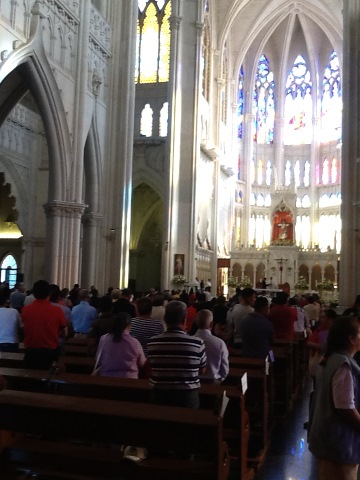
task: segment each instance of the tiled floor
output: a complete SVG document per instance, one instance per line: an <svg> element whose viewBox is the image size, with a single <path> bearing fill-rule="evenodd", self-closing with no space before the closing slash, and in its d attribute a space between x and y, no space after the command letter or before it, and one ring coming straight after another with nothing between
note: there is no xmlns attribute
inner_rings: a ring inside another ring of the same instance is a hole
<svg viewBox="0 0 360 480"><path fill-rule="evenodd" d="M256 475L255 480L316 480L316 472L315 459L309 451L307 443L307 432L303 427L304 423L308 418L308 411L310 387L310 382L299 394L292 410L283 420L279 421L272 433L270 447L264 464L261 470Z"/></svg>

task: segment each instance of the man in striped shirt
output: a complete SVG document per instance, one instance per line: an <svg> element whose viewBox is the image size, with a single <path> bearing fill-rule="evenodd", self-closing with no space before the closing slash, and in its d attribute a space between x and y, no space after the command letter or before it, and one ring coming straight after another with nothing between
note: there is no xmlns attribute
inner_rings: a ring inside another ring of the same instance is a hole
<svg viewBox="0 0 360 480"><path fill-rule="evenodd" d="M152 398L155 403L195 408L199 408L199 399L198 390L200 386L199 374L205 373L206 365L206 356L204 343L202 339L185 334L186 305L182 302L174 300L167 304L164 317L167 327L167 331L150 339L147 345L148 357L152 371L150 381L153 386Z"/></svg>

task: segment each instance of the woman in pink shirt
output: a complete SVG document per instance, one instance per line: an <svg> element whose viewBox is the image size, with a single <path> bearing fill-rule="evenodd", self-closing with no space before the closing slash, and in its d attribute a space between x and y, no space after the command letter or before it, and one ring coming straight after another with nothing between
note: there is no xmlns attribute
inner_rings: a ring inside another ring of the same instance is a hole
<svg viewBox="0 0 360 480"><path fill-rule="evenodd" d="M140 370L144 368L146 360L142 347L139 341L130 335L130 330L131 318L129 314L122 312L115 316L113 326L109 334L101 335L96 355L96 364L95 369L100 376L105 376L127 378L138 378Z"/></svg>

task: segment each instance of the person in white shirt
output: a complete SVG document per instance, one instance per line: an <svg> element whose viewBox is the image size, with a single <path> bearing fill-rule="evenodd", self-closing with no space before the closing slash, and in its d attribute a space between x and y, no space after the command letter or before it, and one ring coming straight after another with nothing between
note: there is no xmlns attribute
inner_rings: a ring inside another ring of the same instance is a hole
<svg viewBox="0 0 360 480"><path fill-rule="evenodd" d="M211 331L213 322L213 315L211 311L206 309L198 311L196 321L199 327L194 336L201 338L204 342L207 359L206 373L200 376L200 381L220 383L225 379L229 371L229 359L228 361L229 354L227 346L223 340L213 335Z"/></svg>
<svg viewBox="0 0 360 480"><path fill-rule="evenodd" d="M18 352L19 348L19 337L22 333L23 329L23 323L20 315L17 309L13 308L7 308L7 299L1 296L0 299L0 351L5 352Z"/></svg>
<svg viewBox="0 0 360 480"><path fill-rule="evenodd" d="M233 334L233 348L241 348L242 339L241 328L241 324L246 315L253 312L254 310L253 306L255 302L256 298L256 292L251 288L245 288L240 291L240 297L239 302L241 303L235 305L232 309L230 309L227 315L227 323L231 326Z"/></svg>

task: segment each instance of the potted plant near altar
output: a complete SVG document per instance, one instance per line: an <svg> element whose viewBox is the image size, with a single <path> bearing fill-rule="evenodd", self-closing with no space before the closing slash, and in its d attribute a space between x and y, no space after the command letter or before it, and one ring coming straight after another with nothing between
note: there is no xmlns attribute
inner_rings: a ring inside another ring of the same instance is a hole
<svg viewBox="0 0 360 480"><path fill-rule="evenodd" d="M324 303L330 303L334 296L334 286L333 282L328 279L324 279L324 280L316 285L316 289L318 290L320 298L322 299Z"/></svg>
<svg viewBox="0 0 360 480"><path fill-rule="evenodd" d="M231 298L235 293L235 292L237 285L237 277L231 276L228 278L227 286L228 284L228 298Z"/></svg>
<svg viewBox="0 0 360 480"><path fill-rule="evenodd" d="M297 294L301 295L306 291L309 289L309 285L307 281L304 276L299 276L297 281L294 286L295 292Z"/></svg>
<svg viewBox="0 0 360 480"><path fill-rule="evenodd" d="M187 280L185 276L181 274L177 274L172 278L171 283L175 289L179 289L182 290L185 284L186 282L187 284Z"/></svg>
<svg viewBox="0 0 360 480"><path fill-rule="evenodd" d="M244 276L240 281L237 286L239 286L241 289L246 288L250 288L252 287L252 283L249 277L248 276Z"/></svg>

